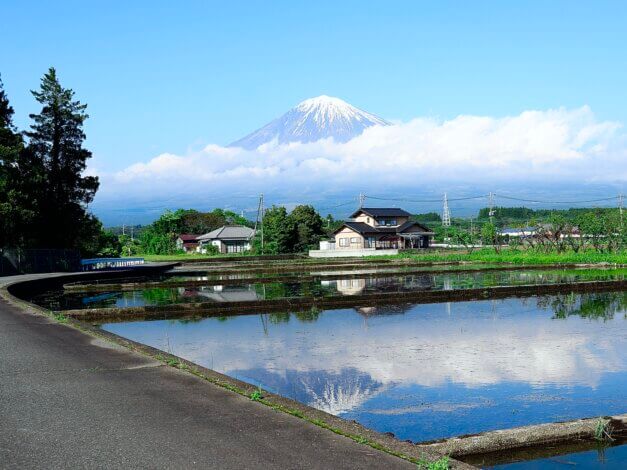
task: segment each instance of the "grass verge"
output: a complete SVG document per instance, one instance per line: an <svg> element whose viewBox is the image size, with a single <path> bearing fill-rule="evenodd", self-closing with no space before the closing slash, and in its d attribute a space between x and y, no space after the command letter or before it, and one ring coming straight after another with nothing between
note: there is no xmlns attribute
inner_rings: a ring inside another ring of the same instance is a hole
<svg viewBox="0 0 627 470"><path fill-rule="evenodd" d="M531 251L504 249L498 253L491 249L481 249L472 253L458 252L401 253L384 258L391 259L408 259L413 261L430 262L466 262L489 263L505 263L521 265L527 264L531 265L538 264L594 264L605 263L621 265L627 265L627 251L615 253L601 253L594 251L575 252L571 251L560 253L542 253ZM369 257L379 259L384 257Z"/></svg>

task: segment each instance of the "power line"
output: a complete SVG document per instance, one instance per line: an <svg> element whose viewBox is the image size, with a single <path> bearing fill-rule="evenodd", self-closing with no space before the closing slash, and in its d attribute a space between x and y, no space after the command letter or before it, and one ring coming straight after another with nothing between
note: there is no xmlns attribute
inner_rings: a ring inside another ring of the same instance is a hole
<svg viewBox="0 0 627 470"><path fill-rule="evenodd" d="M498 197L502 199L513 200L522 202L526 202L544 204L572 204L589 203L607 201L616 200L619 196L587 200L571 201L556 201L538 200L519 198L512 197L499 194Z"/></svg>
<svg viewBox="0 0 627 470"><path fill-rule="evenodd" d="M324 211L334 209L345 206L349 205L353 205L355 204L355 200L352 200L330 206L318 207L317 210L320 211Z"/></svg>
<svg viewBox="0 0 627 470"><path fill-rule="evenodd" d="M390 198L374 196L365 195L365 198L370 199L386 201L414 202L415 203L440 203L443 201L440 199L423 199L397 198ZM449 198L448 201L457 201L477 199L481 199L486 197L486 195L478 195L480 196L475 196L455 198Z"/></svg>

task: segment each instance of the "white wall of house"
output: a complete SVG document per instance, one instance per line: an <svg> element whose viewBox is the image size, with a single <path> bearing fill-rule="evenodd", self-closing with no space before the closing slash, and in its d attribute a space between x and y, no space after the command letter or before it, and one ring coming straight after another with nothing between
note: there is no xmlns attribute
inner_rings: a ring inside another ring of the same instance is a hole
<svg viewBox="0 0 627 470"><path fill-rule="evenodd" d="M316 258L331 258L352 257L375 256L395 255L399 253L399 249L376 249L373 248L369 249L353 249L317 250L309 250L309 257Z"/></svg>
<svg viewBox="0 0 627 470"><path fill-rule="evenodd" d="M199 247L198 251L206 255L207 251L206 245L209 244L216 247L219 253L230 253L229 248L229 240L224 241L222 240L213 240L204 243L202 247ZM250 241L245 241L243 247L243 251L248 251L252 249L252 245ZM241 244L243 242L239 240L237 241L233 241L233 243Z"/></svg>
<svg viewBox="0 0 627 470"><path fill-rule="evenodd" d="M360 249L364 248L364 240L363 236L358 233L347 227L345 227L335 234L335 250L353 250Z"/></svg>

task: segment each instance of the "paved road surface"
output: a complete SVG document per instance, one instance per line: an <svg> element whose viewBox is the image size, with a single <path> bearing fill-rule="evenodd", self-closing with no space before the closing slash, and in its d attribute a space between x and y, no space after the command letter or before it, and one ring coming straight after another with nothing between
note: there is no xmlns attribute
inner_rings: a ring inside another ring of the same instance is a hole
<svg viewBox="0 0 627 470"><path fill-rule="evenodd" d="M44 317L19 310L0 298L0 468L208 468L231 469L350 468L371 469L416 468L412 464L362 445L228 391L118 346L114 346Z"/></svg>

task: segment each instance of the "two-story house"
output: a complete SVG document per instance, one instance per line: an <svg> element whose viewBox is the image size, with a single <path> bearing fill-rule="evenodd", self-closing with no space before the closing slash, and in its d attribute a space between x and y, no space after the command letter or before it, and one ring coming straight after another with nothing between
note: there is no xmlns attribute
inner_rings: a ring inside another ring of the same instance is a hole
<svg viewBox="0 0 627 470"><path fill-rule="evenodd" d="M334 234L336 250L350 249L354 250L361 249L391 249L428 248L434 233L424 226L417 222L409 221L411 214L399 208L361 208L354 212L351 216Z"/></svg>

